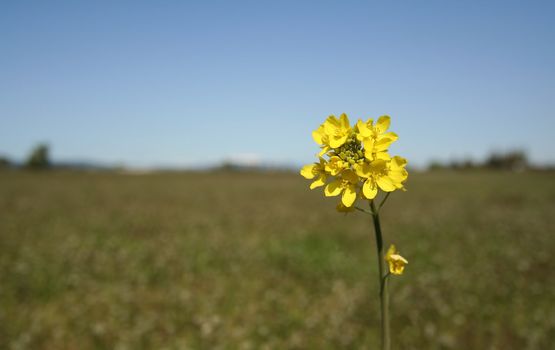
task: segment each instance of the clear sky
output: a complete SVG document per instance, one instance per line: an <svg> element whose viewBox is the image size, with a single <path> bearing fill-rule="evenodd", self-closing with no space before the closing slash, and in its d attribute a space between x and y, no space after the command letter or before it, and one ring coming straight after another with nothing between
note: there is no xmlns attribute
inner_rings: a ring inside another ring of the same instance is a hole
<svg viewBox="0 0 555 350"><path fill-rule="evenodd" d="M401 136L391 150L408 158L413 164L424 165L431 159L445 160L470 156L480 159L493 150L526 149L534 162L555 162L555 36L555 1L198 1L0 1L0 153L20 161L37 142L49 142L54 160L89 160L123 163L136 166L208 164L230 157L297 163L310 162L317 150L309 134L330 114L347 113L353 120L388 114L392 116L392 129Z"/></svg>

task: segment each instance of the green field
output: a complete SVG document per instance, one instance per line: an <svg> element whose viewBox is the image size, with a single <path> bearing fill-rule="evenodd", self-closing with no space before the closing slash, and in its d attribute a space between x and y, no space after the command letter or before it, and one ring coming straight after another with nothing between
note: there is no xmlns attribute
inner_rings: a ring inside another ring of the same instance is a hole
<svg viewBox="0 0 555 350"><path fill-rule="evenodd" d="M344 215L335 212L335 200L324 199L320 191L308 191L309 182L292 173L165 173L140 175L111 173L31 172L0 171L0 349L376 349L379 341L379 310L375 248L370 216L359 213ZM386 243L394 241L409 262L405 274L390 281L393 349L551 349L555 341L555 175L551 173L412 173L405 193L394 193L384 208L382 220Z"/></svg>

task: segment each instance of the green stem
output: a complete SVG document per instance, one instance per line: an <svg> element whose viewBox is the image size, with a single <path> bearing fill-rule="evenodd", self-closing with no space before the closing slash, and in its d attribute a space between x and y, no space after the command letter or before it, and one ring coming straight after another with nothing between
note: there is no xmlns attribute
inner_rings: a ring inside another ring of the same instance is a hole
<svg viewBox="0 0 555 350"><path fill-rule="evenodd" d="M380 295L381 294L383 294L383 286L385 285L387 277L388 278L390 274L388 271L383 277L381 281Z"/></svg>
<svg viewBox="0 0 555 350"><path fill-rule="evenodd" d="M387 192L383 199L379 205L378 208L378 212L379 212L387 200L391 193L392 192Z"/></svg>
<svg viewBox="0 0 555 350"><path fill-rule="evenodd" d="M366 214L373 215L373 213L369 211L364 209L357 206L355 206L355 209L362 212Z"/></svg>
<svg viewBox="0 0 555 350"><path fill-rule="evenodd" d="M387 284L387 275L384 258L383 243L379 214L373 201L370 201L370 206L371 210L374 214L372 216L374 225L377 249L380 290L381 318L381 350L390 350L390 339L389 316L389 298Z"/></svg>

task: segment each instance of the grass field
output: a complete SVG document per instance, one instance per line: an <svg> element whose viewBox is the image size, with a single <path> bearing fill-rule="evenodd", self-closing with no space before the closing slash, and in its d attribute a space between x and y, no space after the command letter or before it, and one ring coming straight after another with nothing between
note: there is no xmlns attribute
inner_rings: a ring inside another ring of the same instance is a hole
<svg viewBox="0 0 555 350"><path fill-rule="evenodd" d="M335 200L324 199L319 191L308 191L308 182L295 174L249 173L170 173L140 175L107 173L34 172L0 172L0 349L376 349L379 339L379 310L375 248L370 216L359 213L344 215L335 212ZM391 281L393 349L551 349L555 341L555 183L554 173L439 173L411 174L407 193L394 193L381 214L386 242L394 241L409 263L404 275Z"/></svg>

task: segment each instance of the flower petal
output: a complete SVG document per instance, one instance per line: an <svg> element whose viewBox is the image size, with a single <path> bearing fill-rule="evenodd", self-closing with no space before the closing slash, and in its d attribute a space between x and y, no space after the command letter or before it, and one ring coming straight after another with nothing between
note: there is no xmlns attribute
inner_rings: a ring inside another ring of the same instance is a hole
<svg viewBox="0 0 555 350"><path fill-rule="evenodd" d="M383 138L375 143L374 150L374 152L380 152L387 151L390 146L393 142L392 140L387 138Z"/></svg>
<svg viewBox="0 0 555 350"><path fill-rule="evenodd" d="M355 201L356 199L356 189L354 185L352 185L345 188L341 201L346 207L351 207Z"/></svg>
<svg viewBox="0 0 555 350"><path fill-rule="evenodd" d="M375 159L378 160L383 160L388 161L392 158L391 157L387 152L383 151L381 152L377 152L375 155Z"/></svg>
<svg viewBox="0 0 555 350"><path fill-rule="evenodd" d="M377 185L378 183L379 188L386 192L391 192L397 189L397 188L389 177L385 176L380 176L376 179Z"/></svg>
<svg viewBox="0 0 555 350"><path fill-rule="evenodd" d="M310 189L314 189L325 185L325 182L327 177L325 174L321 174L316 180L311 183L310 188Z"/></svg>
<svg viewBox="0 0 555 350"><path fill-rule="evenodd" d="M340 128L340 122L334 115L330 115L326 120L323 125L325 134L330 135L336 134L335 133L336 129Z"/></svg>
<svg viewBox="0 0 555 350"><path fill-rule="evenodd" d="M391 169L396 170L402 169L407 165L407 161L406 159L399 156L396 156L392 158L391 163L390 165Z"/></svg>
<svg viewBox="0 0 555 350"><path fill-rule="evenodd" d="M342 190L341 183L342 185L342 181L340 180L335 180L327 185L325 188L324 192L325 196L336 196L340 194Z"/></svg>
<svg viewBox="0 0 555 350"><path fill-rule="evenodd" d="M395 141L399 138L397 134L393 132L386 132L388 133L384 133L378 136L378 140L382 138L387 138L393 140L391 141Z"/></svg>
<svg viewBox="0 0 555 350"><path fill-rule="evenodd" d="M324 135L325 137L324 126L320 124L319 128L313 131L312 134L313 139L317 144L322 145L324 144Z"/></svg>
<svg viewBox="0 0 555 350"><path fill-rule="evenodd" d="M340 121L335 115L331 115L326 119L325 124L330 124L336 127L340 127Z"/></svg>
<svg viewBox="0 0 555 350"><path fill-rule="evenodd" d="M347 164L340 158L337 156L332 156L329 161L329 162L325 164L325 171L329 172L330 174L334 176L338 174L345 168Z"/></svg>
<svg viewBox="0 0 555 350"><path fill-rule="evenodd" d="M386 254L385 259L387 261L389 261L390 260L392 255L396 253L396 250L395 245L391 244Z"/></svg>
<svg viewBox="0 0 555 350"><path fill-rule="evenodd" d="M359 119L356 124L358 133L360 137L356 137L360 140L370 137L372 135L372 131L371 130L368 126L368 124Z"/></svg>
<svg viewBox="0 0 555 350"><path fill-rule="evenodd" d="M358 176L364 178L368 178L371 174L371 165L366 162L362 163L364 164L355 164L353 167L355 171Z"/></svg>
<svg viewBox="0 0 555 350"><path fill-rule="evenodd" d="M407 179L408 175L408 173L405 169L402 169L398 170L393 170L389 171L388 176L392 181L395 184L399 184L403 182Z"/></svg>
<svg viewBox="0 0 555 350"><path fill-rule="evenodd" d="M363 140L363 144L365 152L374 152L374 144L375 142L373 138L367 138Z"/></svg>
<svg viewBox="0 0 555 350"><path fill-rule="evenodd" d="M318 157L321 157L330 150L330 147L326 145L321 147L321 151L318 153Z"/></svg>
<svg viewBox="0 0 555 350"><path fill-rule="evenodd" d="M392 260L399 261L405 264L408 264L408 262L405 258L398 254L392 254L391 257Z"/></svg>
<svg viewBox="0 0 555 350"><path fill-rule="evenodd" d="M378 136L377 140L374 146L374 148L376 152L381 151L386 151L392 143L398 139L395 134L393 133L387 133L395 135L395 136L390 137Z"/></svg>
<svg viewBox="0 0 555 350"><path fill-rule="evenodd" d="M329 143L332 148L338 148L343 145L346 141L349 135L345 134L341 136L335 136L335 135L330 137Z"/></svg>
<svg viewBox="0 0 555 350"><path fill-rule="evenodd" d="M379 118L376 123L376 129L380 134L386 132L390 125L390 117L386 115L384 115Z"/></svg>
<svg viewBox="0 0 555 350"><path fill-rule="evenodd" d="M347 114L343 113L340 117L340 124L342 129L346 130L350 128L350 123Z"/></svg>
<svg viewBox="0 0 555 350"><path fill-rule="evenodd" d="M372 179L368 179L363 185L362 187L362 191L364 195L367 199L372 199L376 197L378 190L376 185L373 181Z"/></svg>
<svg viewBox="0 0 555 350"><path fill-rule="evenodd" d="M301 168L300 173L304 178L309 179L313 179L315 176L314 168L318 165L314 163L312 164L306 165Z"/></svg>
<svg viewBox="0 0 555 350"><path fill-rule="evenodd" d="M377 159L370 163L371 169L371 171L377 174L385 172L387 168L387 160Z"/></svg>
<svg viewBox="0 0 555 350"><path fill-rule="evenodd" d="M342 171L341 176L342 178L348 181L352 184L356 184L358 181L359 180L358 177L352 170L349 169Z"/></svg>

